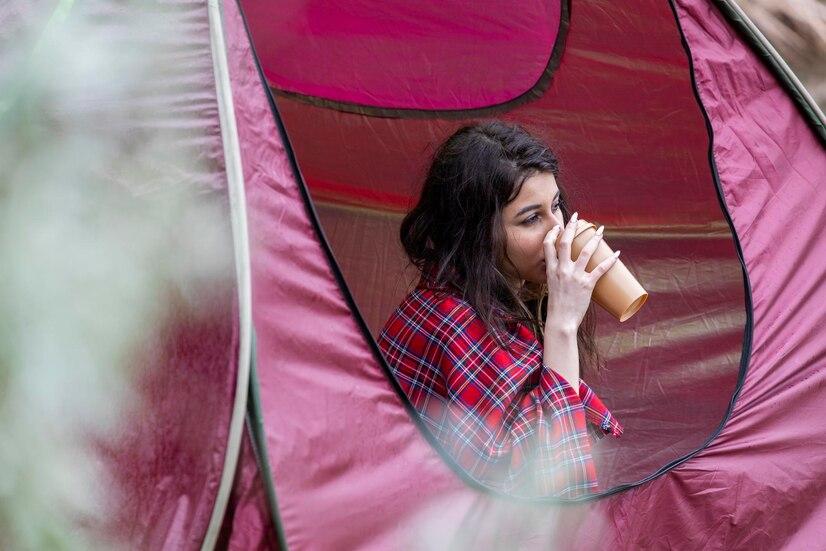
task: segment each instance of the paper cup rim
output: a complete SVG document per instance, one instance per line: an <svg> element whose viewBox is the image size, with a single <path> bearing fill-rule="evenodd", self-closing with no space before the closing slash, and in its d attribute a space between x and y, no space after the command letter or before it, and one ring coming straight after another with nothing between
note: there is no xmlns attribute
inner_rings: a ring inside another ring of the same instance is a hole
<svg viewBox="0 0 826 551"><path fill-rule="evenodd" d="M597 226L593 223L589 222L585 220L578 220L576 229L574 237L578 236L582 233L590 228L594 228Z"/></svg>

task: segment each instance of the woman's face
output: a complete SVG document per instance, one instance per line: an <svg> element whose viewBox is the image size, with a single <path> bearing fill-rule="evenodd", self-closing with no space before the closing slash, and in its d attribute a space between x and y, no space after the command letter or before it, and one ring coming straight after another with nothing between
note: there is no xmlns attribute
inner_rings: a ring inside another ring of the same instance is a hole
<svg viewBox="0 0 826 551"><path fill-rule="evenodd" d="M533 175L525 180L518 195L502 209L502 219L506 236L506 252L513 266L504 260L502 270L518 284L523 280L540 284L546 282L543 241L548 231L556 225L564 225L562 212L559 203L559 191L554 175L545 171Z"/></svg>

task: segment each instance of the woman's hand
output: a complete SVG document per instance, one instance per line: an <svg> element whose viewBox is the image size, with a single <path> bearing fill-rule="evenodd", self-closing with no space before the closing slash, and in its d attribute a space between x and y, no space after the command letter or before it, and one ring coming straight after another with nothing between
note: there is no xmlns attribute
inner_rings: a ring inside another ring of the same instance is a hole
<svg viewBox="0 0 826 551"><path fill-rule="evenodd" d="M562 226L557 225L548 232L544 239L544 246L548 295L546 328L575 333L582 321L589 305L594 287L599 279L603 275L615 264L620 250L604 260L589 273L585 269L591 257L602 239L604 227L600 227L584 247L575 261L571 260L571 247L575 235L578 217L578 213L574 213L562 232L557 253L556 242Z"/></svg>

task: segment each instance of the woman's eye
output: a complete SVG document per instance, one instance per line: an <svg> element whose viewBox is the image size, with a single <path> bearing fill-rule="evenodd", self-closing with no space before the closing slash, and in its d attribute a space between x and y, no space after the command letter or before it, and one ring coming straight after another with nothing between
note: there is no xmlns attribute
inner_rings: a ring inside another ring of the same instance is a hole
<svg viewBox="0 0 826 551"><path fill-rule="evenodd" d="M523 224L528 225L530 225L536 222L539 218L539 216L535 214L532 215L524 220L523 219Z"/></svg>
<svg viewBox="0 0 826 551"><path fill-rule="evenodd" d="M560 210L560 203L555 203L557 204L553 205L553 211L555 212L559 210Z"/></svg>

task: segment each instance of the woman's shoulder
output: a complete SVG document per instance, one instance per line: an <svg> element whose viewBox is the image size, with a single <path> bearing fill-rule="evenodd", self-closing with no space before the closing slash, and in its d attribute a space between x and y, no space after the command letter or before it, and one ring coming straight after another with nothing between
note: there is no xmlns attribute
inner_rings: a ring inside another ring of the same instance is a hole
<svg viewBox="0 0 826 551"><path fill-rule="evenodd" d="M388 319L379 337L385 340L411 339L423 335L444 345L461 342L483 344L482 348L488 349L498 347L500 343L511 344L517 342L530 347L535 339L526 325L519 323L506 323L504 332L494 333L470 302L453 289L418 286L405 297Z"/></svg>
<svg viewBox="0 0 826 551"><path fill-rule="evenodd" d="M478 366L485 365L484 369L497 372L519 370L520 377L538 365L541 346L527 327L522 324L510 325L502 332L491 330L468 300L450 292L428 288L416 288L408 294L390 317L379 335L378 343L395 372L417 371L424 367L438 371L469 363Z"/></svg>
<svg viewBox="0 0 826 551"><path fill-rule="evenodd" d="M465 326L468 317L473 315L473 309L465 300L447 291L417 287L408 293L389 317L378 335L377 342L387 361L396 374L410 372L415 373L423 369L437 370L438 359L450 347L450 343L461 340L461 328Z"/></svg>
<svg viewBox="0 0 826 551"><path fill-rule="evenodd" d="M394 333L414 329L433 333L452 328L460 328L478 319L477 314L471 303L460 295L448 289L424 287L419 286L408 293L397 307L388 320L382 333Z"/></svg>

